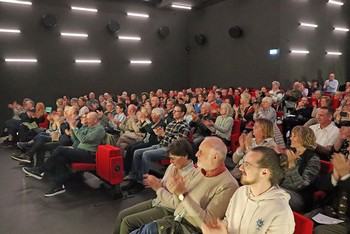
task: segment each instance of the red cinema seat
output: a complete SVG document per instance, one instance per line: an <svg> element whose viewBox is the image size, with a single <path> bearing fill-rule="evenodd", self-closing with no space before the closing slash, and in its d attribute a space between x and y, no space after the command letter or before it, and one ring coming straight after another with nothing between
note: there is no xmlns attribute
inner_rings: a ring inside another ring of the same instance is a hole
<svg viewBox="0 0 350 234"><path fill-rule="evenodd" d="M312 234L314 225L313 221L298 213L294 212L293 212L295 223L295 227L294 234Z"/></svg>

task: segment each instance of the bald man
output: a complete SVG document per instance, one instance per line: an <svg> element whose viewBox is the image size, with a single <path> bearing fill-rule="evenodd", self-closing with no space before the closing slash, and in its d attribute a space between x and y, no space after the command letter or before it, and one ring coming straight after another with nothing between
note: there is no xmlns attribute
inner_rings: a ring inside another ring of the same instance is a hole
<svg viewBox="0 0 350 234"><path fill-rule="evenodd" d="M209 223L214 221L218 217L223 218L231 197L238 187L238 183L232 176L226 168L224 162L226 157L227 149L222 140L216 137L207 137L201 144L196 155L198 159L198 168L193 174L192 178L186 183L184 179L180 176L175 175L170 178L168 184L169 188L172 192L178 204L173 214L144 225L139 229L132 232L132 234L139 233L158 233L158 230L162 230L165 233L200 233L200 228L203 223Z"/></svg>
<svg viewBox="0 0 350 234"><path fill-rule="evenodd" d="M45 172L52 172L54 175L55 186L49 191L45 193L45 197L51 197L65 192L64 184L69 177L69 172L65 164L76 162L87 163L95 163L97 147L102 143L106 133L103 127L99 122L99 115L95 112L90 112L87 116L87 124L79 129L77 127L77 122L76 118L67 118L67 122L69 123L73 141L74 141L75 148L66 148L61 146L54 150L49 158L42 166L30 168L31 167L23 167L22 169L25 174L40 180L43 178Z"/></svg>

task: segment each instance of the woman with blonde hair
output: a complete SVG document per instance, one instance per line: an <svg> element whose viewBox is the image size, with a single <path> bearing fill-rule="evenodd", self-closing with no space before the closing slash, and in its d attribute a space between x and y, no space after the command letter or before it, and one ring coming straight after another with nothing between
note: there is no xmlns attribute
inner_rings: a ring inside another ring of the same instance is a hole
<svg viewBox="0 0 350 234"><path fill-rule="evenodd" d="M248 93L242 93L240 96L240 104L238 107L235 105L234 104L233 108L235 112L235 120L240 120L241 125L240 126L240 131L243 132L246 126L249 122L253 121L254 108L250 105L251 97L252 96Z"/></svg>
<svg viewBox="0 0 350 234"><path fill-rule="evenodd" d="M290 139L293 150L291 149L285 151L288 157L289 167L285 178L280 186L290 194L291 198L289 203L293 211L300 212L312 207L306 207L312 204L312 186L320 171L320 158L315 154L316 142L316 137L314 133L310 128L302 126L297 126L292 129L292 131Z"/></svg>

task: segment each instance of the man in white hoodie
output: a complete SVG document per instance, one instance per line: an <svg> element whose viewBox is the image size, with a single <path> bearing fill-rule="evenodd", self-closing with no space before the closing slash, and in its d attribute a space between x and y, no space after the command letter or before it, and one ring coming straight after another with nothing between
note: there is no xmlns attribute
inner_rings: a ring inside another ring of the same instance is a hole
<svg viewBox="0 0 350 234"><path fill-rule="evenodd" d="M288 165L286 156L277 154L274 150L266 147L255 147L245 157L243 163L240 168L242 175L241 181L244 186L241 187L236 191L231 199L223 221L218 219L216 223L212 224L202 224L202 230L204 234L228 233L251 234L260 233L293 234L295 225L293 214L288 202L290 198L288 194L278 187L280 180L284 177L285 171Z"/></svg>

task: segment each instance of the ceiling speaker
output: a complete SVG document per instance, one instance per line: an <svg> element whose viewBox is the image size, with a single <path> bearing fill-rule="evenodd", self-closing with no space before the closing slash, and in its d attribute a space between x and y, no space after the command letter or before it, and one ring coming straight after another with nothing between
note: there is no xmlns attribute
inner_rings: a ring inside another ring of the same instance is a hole
<svg viewBox="0 0 350 234"><path fill-rule="evenodd" d="M108 28L110 32L114 33L119 31L120 29L120 25L117 21L113 20L110 20L108 23L107 28Z"/></svg>
<svg viewBox="0 0 350 234"><path fill-rule="evenodd" d="M159 27L158 31L159 35L163 38L165 38L169 35L170 31L169 27L165 26L160 26L162 27Z"/></svg>
<svg viewBox="0 0 350 234"><path fill-rule="evenodd" d="M205 37L203 34L196 34L194 37L197 44L202 45L204 45L207 41L206 35Z"/></svg>
<svg viewBox="0 0 350 234"><path fill-rule="evenodd" d="M243 34L243 30L238 26L234 26L230 28L228 32L231 37L234 38L240 38Z"/></svg>
<svg viewBox="0 0 350 234"><path fill-rule="evenodd" d="M56 26L57 24L57 19L54 15L50 14L44 14L42 17L42 21L45 26L49 28L52 28Z"/></svg>

